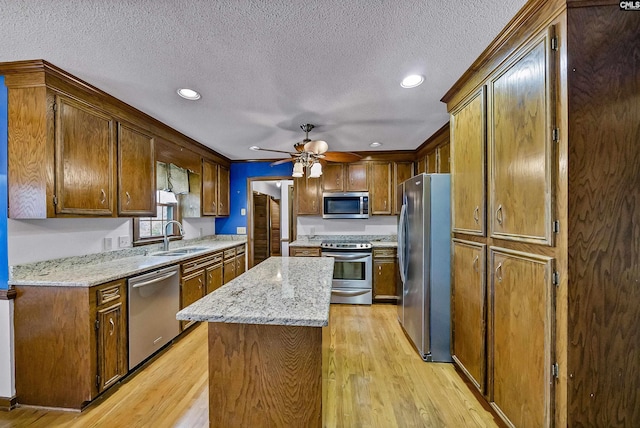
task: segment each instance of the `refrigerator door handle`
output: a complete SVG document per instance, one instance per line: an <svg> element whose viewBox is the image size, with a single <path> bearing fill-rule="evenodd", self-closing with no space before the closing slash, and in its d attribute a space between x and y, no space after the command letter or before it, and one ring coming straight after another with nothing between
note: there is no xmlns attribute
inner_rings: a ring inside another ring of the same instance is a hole
<svg viewBox="0 0 640 428"><path fill-rule="evenodd" d="M406 281L406 242L406 204L402 204L399 221L398 240L398 251L399 267L401 279L403 285Z"/></svg>

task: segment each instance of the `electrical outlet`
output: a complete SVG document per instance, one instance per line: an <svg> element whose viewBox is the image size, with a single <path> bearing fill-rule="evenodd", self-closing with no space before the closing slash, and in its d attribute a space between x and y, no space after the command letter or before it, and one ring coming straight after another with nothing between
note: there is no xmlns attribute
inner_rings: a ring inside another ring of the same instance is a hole
<svg viewBox="0 0 640 428"><path fill-rule="evenodd" d="M129 236L120 236L118 239L118 244L120 248L128 247L129 245Z"/></svg>
<svg viewBox="0 0 640 428"><path fill-rule="evenodd" d="M112 249L112 238L110 237L105 237L103 240L103 251L111 251Z"/></svg>
<svg viewBox="0 0 640 428"><path fill-rule="evenodd" d="M246 210L247 209L243 208L241 210L241 215L244 216L246 215Z"/></svg>
<svg viewBox="0 0 640 428"><path fill-rule="evenodd" d="M242 235L246 234L246 227L237 227L237 233L238 235Z"/></svg>
<svg viewBox="0 0 640 428"><path fill-rule="evenodd" d="M203 228L199 228L199 237L202 237L204 233Z"/></svg>

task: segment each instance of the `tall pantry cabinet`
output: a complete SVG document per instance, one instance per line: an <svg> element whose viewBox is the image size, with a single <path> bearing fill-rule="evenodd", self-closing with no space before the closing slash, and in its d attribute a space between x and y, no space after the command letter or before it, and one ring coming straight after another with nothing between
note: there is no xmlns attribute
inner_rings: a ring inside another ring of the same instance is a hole
<svg viewBox="0 0 640 428"><path fill-rule="evenodd" d="M546 1L530 0L443 98L450 113L452 181L453 326L452 351L455 362L509 426L640 426L640 286L640 233L637 226L640 222L640 60L640 20L637 12L625 11L617 1Z"/></svg>

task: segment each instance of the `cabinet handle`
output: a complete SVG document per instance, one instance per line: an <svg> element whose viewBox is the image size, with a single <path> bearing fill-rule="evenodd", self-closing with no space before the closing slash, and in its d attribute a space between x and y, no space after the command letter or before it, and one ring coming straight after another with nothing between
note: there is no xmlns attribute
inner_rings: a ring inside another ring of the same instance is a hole
<svg viewBox="0 0 640 428"><path fill-rule="evenodd" d="M387 201L385 198L384 203L384 208L386 211L387 207Z"/></svg>
<svg viewBox="0 0 640 428"><path fill-rule="evenodd" d="M473 217L476 224L480 223L479 222L479 206L476 206L475 210L474 208L474 212Z"/></svg>
<svg viewBox="0 0 640 428"><path fill-rule="evenodd" d="M110 333L108 334L113 335L115 328L115 324L113 320L113 318L110 318L109 320L111 327Z"/></svg>
<svg viewBox="0 0 640 428"><path fill-rule="evenodd" d="M199 289L202 289L202 284L203 286L202 282L202 278L198 278L199 285Z"/></svg>
<svg viewBox="0 0 640 428"><path fill-rule="evenodd" d="M473 268L475 272L479 272L479 257L477 254L473 262Z"/></svg>
<svg viewBox="0 0 640 428"><path fill-rule="evenodd" d="M502 276L502 263L499 263L495 270L495 275L498 281L498 282L502 282L503 277Z"/></svg>
<svg viewBox="0 0 640 428"><path fill-rule="evenodd" d="M127 200L126 205L129 205L131 201L131 198L129 192L125 192L125 193Z"/></svg>
<svg viewBox="0 0 640 428"><path fill-rule="evenodd" d="M496 220L501 226L503 223L503 214L502 205L500 204L497 209L496 212Z"/></svg>
<svg viewBox="0 0 640 428"><path fill-rule="evenodd" d="M340 178L337 177L336 180L336 184L338 188L340 185Z"/></svg>
<svg viewBox="0 0 640 428"><path fill-rule="evenodd" d="M101 189L101 196L100 203L103 204L106 202L106 193L104 189Z"/></svg>
<svg viewBox="0 0 640 428"><path fill-rule="evenodd" d="M316 202L314 199L312 202L312 210L314 210L315 212L316 206Z"/></svg>

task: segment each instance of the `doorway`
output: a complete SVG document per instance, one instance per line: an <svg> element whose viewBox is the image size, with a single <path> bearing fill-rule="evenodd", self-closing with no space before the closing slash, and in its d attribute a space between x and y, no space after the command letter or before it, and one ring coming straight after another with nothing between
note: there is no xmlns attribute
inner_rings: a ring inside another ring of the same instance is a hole
<svg viewBox="0 0 640 428"><path fill-rule="evenodd" d="M253 177L247 179L247 214L248 268L252 267L272 256L288 255L288 243L291 238L290 226L291 222L290 209L290 186L294 185L290 177Z"/></svg>

